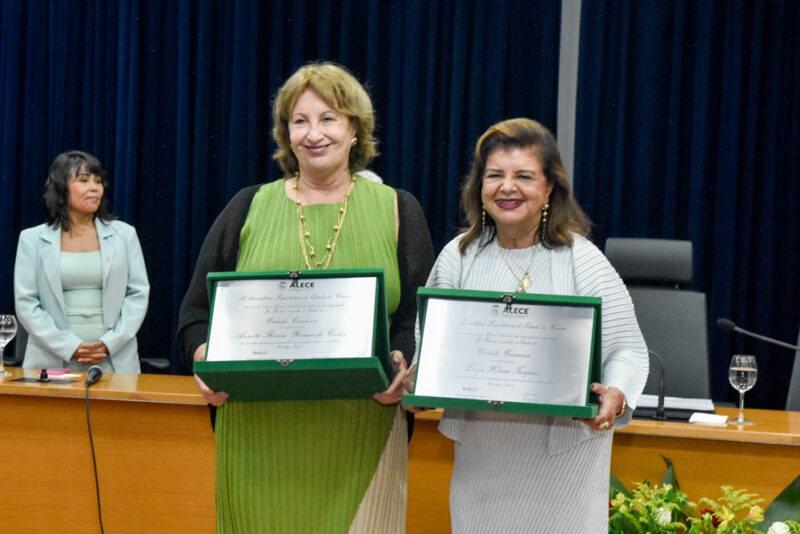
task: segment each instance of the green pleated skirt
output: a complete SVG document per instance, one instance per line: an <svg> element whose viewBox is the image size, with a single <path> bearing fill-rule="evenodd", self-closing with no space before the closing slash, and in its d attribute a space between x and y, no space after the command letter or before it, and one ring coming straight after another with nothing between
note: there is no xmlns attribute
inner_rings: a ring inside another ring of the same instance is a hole
<svg viewBox="0 0 800 534"><path fill-rule="evenodd" d="M399 407L382 405L370 399L364 400L289 401L271 402L229 402L219 408L215 435L217 452L217 533L290 534L401 533L405 531L407 476L407 433L405 417Z"/></svg>
<svg viewBox="0 0 800 534"><path fill-rule="evenodd" d="M336 534L359 533L401 534L405 532L407 479L407 429L405 415L398 406L383 406L371 398L340 400L248 402L227 402L218 409L215 437L217 464L217 532L223 534ZM395 192L389 187L357 179L330 269L382 268L385 276L387 309L392 313L401 299L394 212ZM287 197L283 179L261 187L251 205L241 234L237 271L305 269L298 233L297 211L293 199ZM303 209L315 248L323 251L332 227L337 223L342 203L311 205Z"/></svg>

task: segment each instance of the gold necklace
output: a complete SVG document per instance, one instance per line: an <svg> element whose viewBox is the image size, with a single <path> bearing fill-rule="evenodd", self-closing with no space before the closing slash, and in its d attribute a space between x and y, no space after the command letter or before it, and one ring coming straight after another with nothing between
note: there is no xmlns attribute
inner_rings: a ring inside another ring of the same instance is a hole
<svg viewBox="0 0 800 534"><path fill-rule="evenodd" d="M538 251L538 245L534 245L529 263L525 269L522 277L518 276L514 269L513 269L506 256L507 252L505 248L499 245L501 251L501 255L507 267L511 273L518 282L518 287L517 292L524 293L532 284L532 279L530 278L529 271L531 267L537 251Z"/></svg>
<svg viewBox="0 0 800 534"><path fill-rule="evenodd" d="M295 194L295 204L298 217L299 239L302 252L305 263L308 269L321 269L326 270L330 265L343 224L346 215L349 199L354 187L356 180L356 176L352 174L344 200L344 205L339 208L339 213L337 222L333 229L333 233L327 242L325 254L320 262L316 260L315 251L310 239L310 233L306 227L305 219L300 198L299 179L299 173L296 173L294 186Z"/></svg>
<svg viewBox="0 0 800 534"><path fill-rule="evenodd" d="M82 236L85 232L87 229L91 227L91 225L89 226L84 227L84 229L80 230L77 229L77 226L74 230L77 234L78 236Z"/></svg>

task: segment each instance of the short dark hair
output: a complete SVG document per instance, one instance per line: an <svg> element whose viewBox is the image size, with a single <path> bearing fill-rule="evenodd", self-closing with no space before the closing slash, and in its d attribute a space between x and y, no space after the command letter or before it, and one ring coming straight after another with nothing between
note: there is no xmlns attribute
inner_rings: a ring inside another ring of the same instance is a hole
<svg viewBox="0 0 800 534"><path fill-rule="evenodd" d="M46 210L46 222L55 228L61 227L64 231L70 229L69 182L85 165L86 171L102 179L104 188L108 186L106 179L106 172L97 158L89 153L76 150L60 153L53 161L45 184L44 198ZM102 221L107 222L115 218L111 211L104 191L100 205L94 215Z"/></svg>
<svg viewBox="0 0 800 534"><path fill-rule="evenodd" d="M511 148L532 148L538 158L547 182L553 186L549 201L550 206L548 221L544 234L540 236L541 224L536 229L537 237L545 247L572 246L572 232L585 236L589 234L591 223L588 217L578 205L572 193L562 162L555 138L547 128L534 120L523 118L517 118L499 122L490 127L477 141L471 170L465 181L462 191L461 206L467 219L468 226L459 245L459 250L463 254L471 242L480 237L484 230L484 226L482 214L483 206L481 197L483 176L489 156L497 150L507 150ZM490 231L488 243L496 234L496 227L491 217L486 216L486 226Z"/></svg>

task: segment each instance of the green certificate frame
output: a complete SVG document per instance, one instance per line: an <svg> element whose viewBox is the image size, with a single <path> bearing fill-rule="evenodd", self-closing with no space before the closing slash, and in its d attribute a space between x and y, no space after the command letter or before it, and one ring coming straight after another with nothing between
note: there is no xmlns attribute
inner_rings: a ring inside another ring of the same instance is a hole
<svg viewBox="0 0 800 534"><path fill-rule="evenodd" d="M572 417L593 418L599 412L590 390L591 383L602 381L601 340L601 298L429 288L421 288L417 295L421 334L415 391L402 397L406 406L541 414Z"/></svg>
<svg viewBox="0 0 800 534"><path fill-rule="evenodd" d="M229 392L229 401L293 400L367 398L388 387L391 372L384 274L382 269L354 269L356 270L235 272L212 272L207 275L211 314L206 359L194 363L194 371L212 390ZM343 335L326 324L321 327L308 318L318 317L324 323L331 313L341 313L349 320L363 321L372 328L372 340L360 340L360 354L352 356L319 357L315 351L325 351L326 338L333 344L341 340L329 336ZM374 304L365 316L351 317L353 310L347 308L349 296L329 289L357 278L375 278ZM252 353L239 359L219 356L236 346L239 354ZM223 288L227 291L238 291L238 297L218 297L218 289ZM276 358L268 354L272 347L291 354ZM263 345L265 357L254 356ZM273 334L282 344L272 341ZM318 329L313 340L314 327Z"/></svg>

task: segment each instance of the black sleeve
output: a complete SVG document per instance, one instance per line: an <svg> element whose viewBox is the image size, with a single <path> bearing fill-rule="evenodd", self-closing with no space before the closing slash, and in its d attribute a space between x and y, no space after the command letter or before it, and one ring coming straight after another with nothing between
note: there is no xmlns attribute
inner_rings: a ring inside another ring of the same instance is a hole
<svg viewBox="0 0 800 534"><path fill-rule="evenodd" d="M240 233L246 219L252 199L262 185L255 185L239 191L223 210L212 225L202 245L191 281L180 308L177 336L179 352L182 361L189 373L193 368L193 355L198 346L207 341L210 311L206 280L206 276L209 272L228 271L235 270L238 257Z"/></svg>
<svg viewBox="0 0 800 534"><path fill-rule="evenodd" d="M398 263L401 285L401 298L398 308L392 316L390 335L390 346L392 350L401 350L409 365L413 358L415 350L415 328L417 311L416 296L419 287L424 286L434 263L434 251L425 216L419 203L414 196L403 190L397 189L399 223L398 244Z"/></svg>

